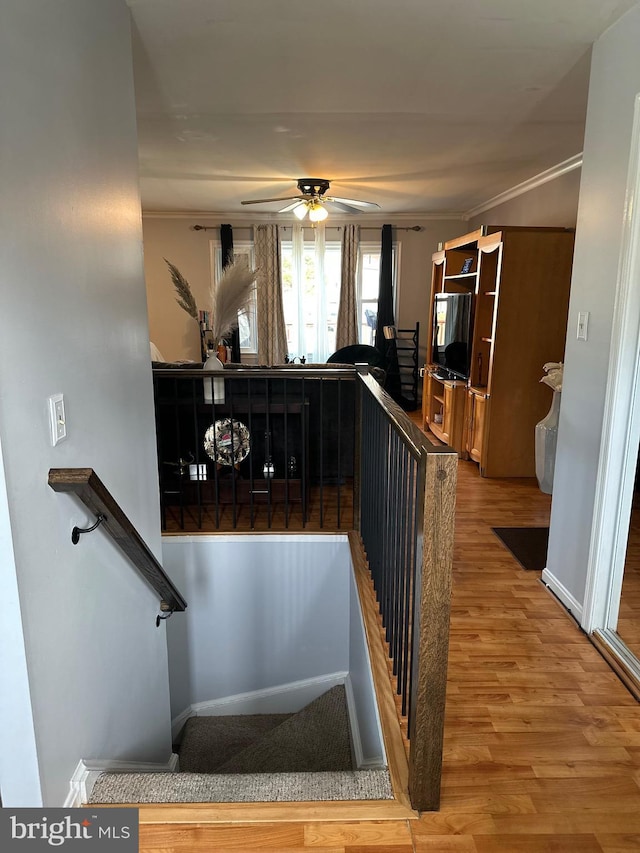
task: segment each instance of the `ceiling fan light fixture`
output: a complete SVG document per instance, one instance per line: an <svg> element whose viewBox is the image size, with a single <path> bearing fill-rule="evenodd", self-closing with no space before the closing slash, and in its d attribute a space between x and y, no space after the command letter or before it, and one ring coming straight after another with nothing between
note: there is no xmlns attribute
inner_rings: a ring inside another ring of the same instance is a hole
<svg viewBox="0 0 640 853"><path fill-rule="evenodd" d="M300 220L302 220L306 217L307 213L307 203L299 203L293 210L294 215Z"/></svg>
<svg viewBox="0 0 640 853"><path fill-rule="evenodd" d="M310 221L315 222L319 222L323 221L328 217L328 213L324 206L317 202L312 202L309 206L309 217Z"/></svg>

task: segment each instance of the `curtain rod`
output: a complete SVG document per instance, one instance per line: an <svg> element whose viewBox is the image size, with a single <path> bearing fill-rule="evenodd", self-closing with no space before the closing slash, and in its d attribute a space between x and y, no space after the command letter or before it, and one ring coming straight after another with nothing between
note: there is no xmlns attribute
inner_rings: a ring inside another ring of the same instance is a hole
<svg viewBox="0 0 640 853"><path fill-rule="evenodd" d="M399 226L391 225L395 230L421 232L424 228L418 225L410 226ZM189 226L190 230L198 231L219 230L219 226L205 226L197 224L192 226ZM361 230L381 230L382 226L360 226ZM345 226L339 225L334 226L325 226L325 230L333 229L334 230L341 230ZM239 229L247 229L253 227L252 225L240 225L235 227ZM283 230L293 227L290 225L280 225ZM315 226L303 225L302 227L310 228Z"/></svg>

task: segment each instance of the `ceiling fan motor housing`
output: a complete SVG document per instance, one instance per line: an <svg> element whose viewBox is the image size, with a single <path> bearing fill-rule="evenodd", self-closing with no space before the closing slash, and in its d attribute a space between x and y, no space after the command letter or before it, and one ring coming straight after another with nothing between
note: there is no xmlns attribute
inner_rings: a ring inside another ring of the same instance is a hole
<svg viewBox="0 0 640 853"><path fill-rule="evenodd" d="M302 194L314 196L322 196L330 187L330 181L325 179L307 178L302 178L298 180L297 186Z"/></svg>

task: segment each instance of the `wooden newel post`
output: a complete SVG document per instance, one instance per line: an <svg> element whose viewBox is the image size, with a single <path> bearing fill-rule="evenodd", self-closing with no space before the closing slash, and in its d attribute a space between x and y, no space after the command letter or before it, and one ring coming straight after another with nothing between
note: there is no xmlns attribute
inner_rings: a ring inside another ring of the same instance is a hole
<svg viewBox="0 0 640 853"><path fill-rule="evenodd" d="M447 448L450 452L429 452L424 463L424 505L421 558L418 547L417 559L422 560L417 572L414 602L414 625L421 627L414 639L410 733L409 790L412 807L418 811L439 809L448 657L457 469L458 455Z"/></svg>

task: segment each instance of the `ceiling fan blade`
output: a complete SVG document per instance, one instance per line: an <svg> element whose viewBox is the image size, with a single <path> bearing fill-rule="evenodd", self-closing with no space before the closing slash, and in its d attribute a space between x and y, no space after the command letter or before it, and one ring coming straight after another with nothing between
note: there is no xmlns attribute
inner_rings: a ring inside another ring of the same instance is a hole
<svg viewBox="0 0 640 853"><path fill-rule="evenodd" d="M260 204L270 202L279 202L286 201L292 199L298 199L300 196L289 196L291 197L269 198L253 200L246 200L240 202L244 205L251 204Z"/></svg>
<svg viewBox="0 0 640 853"><path fill-rule="evenodd" d="M357 214L363 211L359 208L355 207L342 201L338 201L337 199L333 198L328 198L327 201L331 203L333 207L344 212L353 214Z"/></svg>
<svg viewBox="0 0 640 853"><path fill-rule="evenodd" d="M305 203L304 200L297 196L296 200L289 204L283 208L282 208L277 212L283 213L292 211L300 205Z"/></svg>
<svg viewBox="0 0 640 853"><path fill-rule="evenodd" d="M358 207L367 207L378 208L381 206L376 203L351 199L345 198L336 197L332 197L328 200L344 203Z"/></svg>

